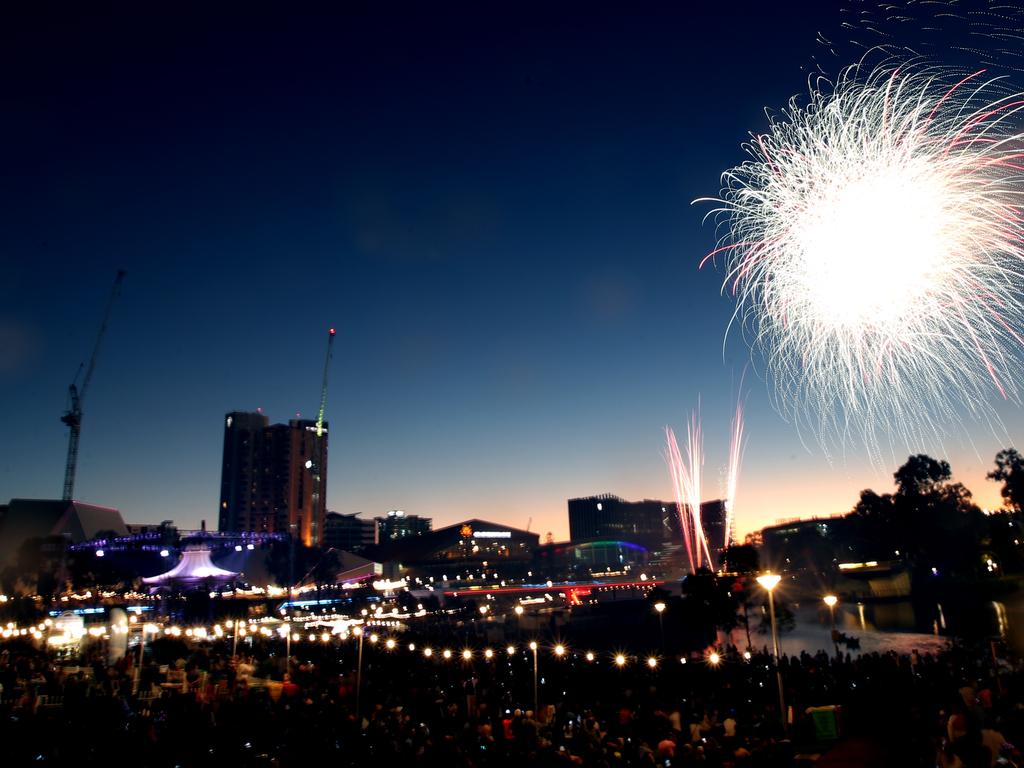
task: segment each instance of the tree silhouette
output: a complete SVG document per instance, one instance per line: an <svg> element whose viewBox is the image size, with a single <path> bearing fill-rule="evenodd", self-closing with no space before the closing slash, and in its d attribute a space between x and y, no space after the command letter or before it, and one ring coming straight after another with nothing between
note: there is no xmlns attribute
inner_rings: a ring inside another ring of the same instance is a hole
<svg viewBox="0 0 1024 768"><path fill-rule="evenodd" d="M759 569L759 557L758 550L752 545L732 545L722 553L721 562L723 569L727 572L746 574L756 573Z"/></svg>
<svg viewBox="0 0 1024 768"><path fill-rule="evenodd" d="M986 478L1004 483L1001 489L1001 495L1008 507L1019 514L1024 508L1024 458L1015 448L1001 450L995 458L996 469L989 473Z"/></svg>
<svg viewBox="0 0 1024 768"><path fill-rule="evenodd" d="M776 597L775 604L776 623L780 639L786 633L794 630L796 625L795 615L789 605ZM764 604L761 608L761 617L756 632L761 635L771 635L771 628L770 611L768 605Z"/></svg>
<svg viewBox="0 0 1024 768"><path fill-rule="evenodd" d="M978 546L988 529L981 511L973 502L971 493L963 484L951 482L952 472L949 463L923 454L912 455L893 475L896 485L895 494L879 494L869 489L864 490L848 518L850 541L856 541L864 559L905 559L911 566L924 570L933 568L952 569L967 572L976 570L979 564Z"/></svg>
<svg viewBox="0 0 1024 768"><path fill-rule="evenodd" d="M894 512L893 496L889 494L879 495L870 489L866 489L861 492L859 501L854 507L852 514L865 520L883 522L889 522Z"/></svg>
<svg viewBox="0 0 1024 768"><path fill-rule="evenodd" d="M952 475L949 463L943 460L938 460L923 454L918 454L908 458L907 462L894 473L897 487L897 494L906 497L923 497L936 492Z"/></svg>

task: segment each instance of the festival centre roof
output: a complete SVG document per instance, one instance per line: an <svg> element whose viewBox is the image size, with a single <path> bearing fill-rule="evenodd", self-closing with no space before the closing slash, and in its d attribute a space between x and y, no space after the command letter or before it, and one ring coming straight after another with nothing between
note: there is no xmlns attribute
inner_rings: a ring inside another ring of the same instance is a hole
<svg viewBox="0 0 1024 768"><path fill-rule="evenodd" d="M94 538L106 532L116 536L124 536L129 533L118 509L104 507L73 500L12 499L8 505L0 506L0 564L12 561L25 541L29 539L56 536L66 537L69 543L75 544Z"/></svg>

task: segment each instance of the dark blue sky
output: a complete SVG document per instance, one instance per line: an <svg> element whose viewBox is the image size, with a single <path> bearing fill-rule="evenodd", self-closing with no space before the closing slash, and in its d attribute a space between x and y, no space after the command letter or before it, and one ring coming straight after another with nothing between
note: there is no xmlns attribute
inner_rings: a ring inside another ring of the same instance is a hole
<svg viewBox="0 0 1024 768"><path fill-rule="evenodd" d="M74 10L0 19L0 142L4 175L0 198L0 499L60 494L67 435L59 420L71 376L88 354L116 268L129 270L86 404L76 497L121 508L129 521L215 521L224 412L261 408L275 421L316 414L326 327L338 326L328 408L331 431L328 507L372 515L397 507L449 522L471 514L566 535L565 497L604 491L668 499L671 491L661 454L664 424L681 427L701 397L706 432L708 496L719 494L731 408L749 353L739 336L721 350L732 303L718 294L722 273L696 266L716 237L692 199L717 192L720 172L743 159L739 143L766 123L762 109L804 90L817 30L837 27L839 6L750 3L364 3L301 13L267 8ZM792 428L771 411L763 381L748 373L750 442L738 503L741 532L790 514L844 511L864 484L888 485L857 460L834 467L801 447ZM984 500L996 495L976 456L954 454L954 466ZM1000 445L981 441L979 451L986 464Z"/></svg>

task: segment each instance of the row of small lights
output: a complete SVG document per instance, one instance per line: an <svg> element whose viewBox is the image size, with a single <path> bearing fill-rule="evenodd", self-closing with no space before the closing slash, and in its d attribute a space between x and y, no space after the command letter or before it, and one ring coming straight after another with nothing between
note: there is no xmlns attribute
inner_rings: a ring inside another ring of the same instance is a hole
<svg viewBox="0 0 1024 768"><path fill-rule="evenodd" d="M219 624L214 625L211 632L204 627L182 628L176 625L164 628L148 623L142 626L143 632L154 635L161 633L174 637L184 636L200 640L212 638L219 639L225 637L225 629L231 629L233 625L229 622L223 626ZM32 635L35 639L42 639L45 631L52 629L53 621L47 618L46 622L27 628L19 628L10 622L0 635L6 638ZM240 620L237 625L239 638L250 634L271 637L275 634L284 637L290 628L281 626L276 632L266 627L247 626ZM308 633L305 638L310 642L329 643L333 636L330 632ZM91 626L85 632L93 637L108 636L108 628L104 626ZM624 667L629 663L630 657L622 653L615 653L611 658L616 667ZM563 658L569 651L564 644L555 644L551 650L554 657ZM383 638L383 645L389 651L395 650L400 645L394 637ZM713 651L705 657L707 662L716 667L721 661L720 655ZM129 631L128 623L110 626L109 631L123 634ZM660 662L658 656L647 656L645 663L650 668L657 668ZM382 638L374 631L364 635L372 645L378 644ZM468 648L461 651L461 658L465 661L471 661L477 654ZM478 654L487 660L495 658L495 651L486 647ZM445 648L438 653L443 660L450 660L454 654L451 649ZM430 659L436 654L431 646L426 646L422 648L423 657ZM508 645L505 650L507 657L515 656L519 651L515 645ZM598 656L591 650L582 655L587 662L595 662ZM536 641L531 641L526 647L536 655L540 647ZM292 641L299 642L304 638L300 633L292 633ZM356 626L352 633L358 637L363 634L362 628ZM408 652L416 652L416 643L408 643ZM747 661L752 657L747 651L743 656ZM683 656L679 661L686 665L687 659Z"/></svg>
<svg viewBox="0 0 1024 768"><path fill-rule="evenodd" d="M611 656L612 663L621 668L629 664L632 657L622 653L616 653ZM570 652L563 644L557 644L552 647L552 654L558 658L563 658ZM723 660L718 652L712 651L704 657L711 666L717 666ZM468 648L462 650L460 654L462 659L467 662L472 661L476 655L473 650ZM653 669L658 667L661 660L656 656L648 656L645 660L646 666ZM478 654L488 661L495 657L495 650L486 647ZM384 647L390 651L398 648L398 642L393 638L384 639ZM446 648L440 651L440 657L447 661L453 658L454 654L451 649ZM597 662L597 655L591 650L582 655L588 663ZM516 656L519 651L515 645L508 645L505 650L508 657ZM431 658L436 654L431 646L427 646L422 649L422 653L425 658ZM532 640L527 647L536 655L539 649L538 643ZM381 640L374 632L366 636L373 645ZM407 647L409 652L416 653L416 643L409 643ZM742 657L748 661L752 658L750 652L745 652ZM686 665L688 660L681 656L680 663ZM358 627L354 633L359 634Z"/></svg>

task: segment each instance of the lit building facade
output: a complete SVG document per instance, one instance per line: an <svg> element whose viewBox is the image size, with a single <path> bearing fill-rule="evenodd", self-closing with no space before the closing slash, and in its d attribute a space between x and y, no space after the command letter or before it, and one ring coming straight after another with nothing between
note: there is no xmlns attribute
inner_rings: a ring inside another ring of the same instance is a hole
<svg viewBox="0 0 1024 768"><path fill-rule="evenodd" d="M385 573L393 577L424 577L442 581L487 581L524 578L531 572L535 554L539 545L539 534L529 532L488 521L472 519L439 529L389 540L381 539L378 545L367 550L364 555L384 564Z"/></svg>

